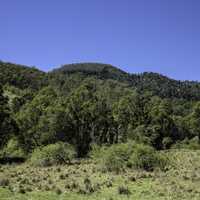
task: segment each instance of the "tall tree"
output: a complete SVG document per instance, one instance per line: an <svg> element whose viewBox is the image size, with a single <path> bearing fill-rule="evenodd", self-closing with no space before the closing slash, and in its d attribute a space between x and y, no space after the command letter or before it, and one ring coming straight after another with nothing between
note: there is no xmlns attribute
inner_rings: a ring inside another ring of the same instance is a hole
<svg viewBox="0 0 200 200"><path fill-rule="evenodd" d="M16 134L18 133L18 129L16 124L14 120L12 118L10 114L10 112L8 104L8 100L3 94L3 90L1 86L0 87L0 148L2 148L6 143L8 141L12 134Z"/></svg>
<svg viewBox="0 0 200 200"><path fill-rule="evenodd" d="M178 132L176 129L176 127L172 117L170 115L172 111L171 106L168 101L164 101L162 99L159 103L159 101L153 105L149 113L149 117L150 121L149 127L151 127L151 130L152 136L150 136L150 138L152 137L152 145L157 149L162 149L171 144L165 144L168 143L173 143L173 141L177 140L178 136Z"/></svg>
<svg viewBox="0 0 200 200"><path fill-rule="evenodd" d="M42 121L48 110L48 108L54 106L56 95L55 91L50 87L45 87L35 96L33 100L24 106L17 115L17 119L20 129L21 134L20 135L20 140L25 150L30 151L31 151L36 147L42 145L42 143L41 138L44 133L42 127L46 126L45 121ZM43 125L41 128L41 123L43 123Z"/></svg>
<svg viewBox="0 0 200 200"><path fill-rule="evenodd" d="M92 113L93 109L93 104L95 100L94 94L95 92L95 87L92 86L94 85L89 84L85 84L81 86L68 98L66 108L66 120L69 124L68 126L72 130L69 130L73 135L71 139L75 146L77 150L78 156L82 156L86 154L88 152L89 148L89 143L90 145L92 139L91 136L92 128L91 130L91 125L93 121Z"/></svg>
<svg viewBox="0 0 200 200"><path fill-rule="evenodd" d="M121 98L119 102L115 104L114 113L114 117L118 125L119 135L119 141L126 141L127 139L128 130L131 128L132 130L143 123L144 123L145 114L144 111L143 99L141 97L137 92L131 92L130 94L125 96Z"/></svg>
<svg viewBox="0 0 200 200"><path fill-rule="evenodd" d="M199 142L200 140L200 102L197 102L193 109L193 112L189 115L188 119L189 125L192 135L193 136L198 136L199 138Z"/></svg>

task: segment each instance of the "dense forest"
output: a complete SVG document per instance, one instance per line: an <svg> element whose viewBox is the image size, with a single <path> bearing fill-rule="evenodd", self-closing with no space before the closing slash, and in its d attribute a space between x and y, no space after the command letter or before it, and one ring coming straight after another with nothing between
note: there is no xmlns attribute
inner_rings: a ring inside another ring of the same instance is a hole
<svg viewBox="0 0 200 200"><path fill-rule="evenodd" d="M110 65L94 63L87 63L66 65L47 73L41 71L37 69L10 63L0 62L0 147L2 152L2 156L13 156L26 157L39 148L60 142L66 143L73 146L76 152L76 157L86 157L94 144L100 146L133 141L151 146L157 150L163 150L171 148L181 148L182 146L190 148L199 148L200 138L200 83L188 81L177 81L155 73L130 74Z"/></svg>

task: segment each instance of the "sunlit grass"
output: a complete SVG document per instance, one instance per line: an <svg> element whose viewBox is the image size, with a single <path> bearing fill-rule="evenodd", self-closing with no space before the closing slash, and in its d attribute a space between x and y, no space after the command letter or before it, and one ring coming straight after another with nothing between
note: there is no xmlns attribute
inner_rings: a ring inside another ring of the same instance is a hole
<svg viewBox="0 0 200 200"><path fill-rule="evenodd" d="M0 187L0 200L72 200L121 200L129 199L140 200L189 200L196 200L200 199L200 151L172 150L166 153L172 162L172 166L168 171L164 172L157 170L153 172L135 171L129 169L122 173L102 173L95 164L89 160L84 161L80 164L76 164L67 166L59 166L44 168L35 168L26 164L15 166L2 166L0 169L0 180L5 179L9 179L9 185Z"/></svg>

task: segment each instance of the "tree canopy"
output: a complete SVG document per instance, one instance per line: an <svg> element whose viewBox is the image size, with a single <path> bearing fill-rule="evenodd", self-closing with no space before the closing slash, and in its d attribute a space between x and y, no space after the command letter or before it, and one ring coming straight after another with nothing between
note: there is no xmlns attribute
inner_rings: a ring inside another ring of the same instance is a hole
<svg viewBox="0 0 200 200"><path fill-rule="evenodd" d="M111 145L115 143L124 142L131 140L150 145L156 149L166 149L170 148L178 143L195 138L200 138L200 83L187 81L183 82L173 80L161 75L152 73L135 74L129 74L119 69L109 65L94 63L89 63L66 65L61 68L48 73L45 73L33 68L7 63L0 62L0 108L0 148L3 148L9 140L13 138L17 139L20 146L25 152L29 153L33 152L36 148L60 142L68 143L75 148L77 156L82 157L87 155L93 144L102 145Z"/></svg>

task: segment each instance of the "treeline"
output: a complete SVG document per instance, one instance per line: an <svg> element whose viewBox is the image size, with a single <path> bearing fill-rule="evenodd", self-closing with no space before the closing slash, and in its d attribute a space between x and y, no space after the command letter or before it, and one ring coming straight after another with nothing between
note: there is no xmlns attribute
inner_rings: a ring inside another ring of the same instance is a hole
<svg viewBox="0 0 200 200"><path fill-rule="evenodd" d="M69 74L65 69L57 70L48 74L43 73L35 69L23 68L26 72L22 71L20 66L11 67L7 68L9 72L1 83L0 96L0 147L5 155L26 155L41 147L60 142L67 143L71 145L75 148L77 156L82 157L86 156L94 144L101 146L132 141L149 145L158 150L180 147L182 145L193 145L194 148L199 148L200 128L200 102L194 99L161 97L150 90L138 90L137 86L134 89L128 81L118 81L115 73L115 81L111 78L99 78L98 76L85 74L84 70L76 69L72 74L73 64ZM119 70L112 68L105 73L111 73L113 69L116 73L123 73ZM105 72L105 68L100 65L97 71L101 75L101 69ZM6 72L6 67L0 64L2 69ZM29 81L31 74L35 77ZM21 76L22 82L17 79ZM125 77L131 78L126 73ZM19 74L15 75L16 69ZM80 66L84 69L84 64Z"/></svg>
<svg viewBox="0 0 200 200"><path fill-rule="evenodd" d="M25 89L29 88L33 90L37 90L39 89L46 84L46 82L45 73L39 70L34 67L29 68L25 66L2 62L0 60L0 84L2 85L9 84L7 85L12 85L16 87L21 89Z"/></svg>
<svg viewBox="0 0 200 200"><path fill-rule="evenodd" d="M193 81L180 81L174 80L160 74L154 73L147 73L147 72L139 74L130 74L110 65L94 63L83 63L81 64L77 64L65 65L58 69L51 72L50 75L54 77L54 80L59 78L60 82L64 76L65 80L69 75L78 73L85 77L92 76L98 79L105 80L111 79L122 82L126 84L130 87L137 90L140 93L148 92L148 91L152 92L156 96L163 98L170 98L192 100L200 100L200 83Z"/></svg>

